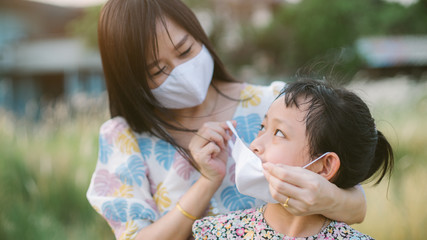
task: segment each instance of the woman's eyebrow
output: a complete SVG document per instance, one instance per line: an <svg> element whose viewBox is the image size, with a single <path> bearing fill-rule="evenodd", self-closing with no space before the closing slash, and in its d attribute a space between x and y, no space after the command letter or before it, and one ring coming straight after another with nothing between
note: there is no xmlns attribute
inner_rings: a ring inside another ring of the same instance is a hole
<svg viewBox="0 0 427 240"><path fill-rule="evenodd" d="M184 45L187 40L189 36L189 34L186 34L175 46L174 44L175 49L178 49Z"/></svg>
<svg viewBox="0 0 427 240"><path fill-rule="evenodd" d="M175 46L174 44L174 47L176 50L183 46L188 39L189 35L190 34L186 34ZM147 65L147 69L150 69L158 65L159 63L158 61L154 61L152 62Z"/></svg>

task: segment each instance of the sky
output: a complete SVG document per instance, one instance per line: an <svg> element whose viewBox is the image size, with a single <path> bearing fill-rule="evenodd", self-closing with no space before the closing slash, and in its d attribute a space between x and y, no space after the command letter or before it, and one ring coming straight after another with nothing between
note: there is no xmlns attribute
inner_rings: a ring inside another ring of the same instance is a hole
<svg viewBox="0 0 427 240"><path fill-rule="evenodd" d="M101 4L106 2L108 0L30 0L33 1L42 2L61 6L74 7L84 7ZM395 2L400 2L405 5L408 5L413 3L417 1L418 0L388 0L386 1ZM297 0L290 0L288 1L295 2L299 0Z"/></svg>

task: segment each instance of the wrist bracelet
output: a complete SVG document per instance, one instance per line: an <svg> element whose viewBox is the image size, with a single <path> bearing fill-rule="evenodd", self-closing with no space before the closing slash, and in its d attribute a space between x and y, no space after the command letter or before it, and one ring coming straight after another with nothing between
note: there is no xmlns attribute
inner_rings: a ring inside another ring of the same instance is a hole
<svg viewBox="0 0 427 240"><path fill-rule="evenodd" d="M179 203L179 201L176 205L177 209L185 216L190 219L194 221L195 220L196 220L198 219L194 216L190 214L183 209L182 208Z"/></svg>

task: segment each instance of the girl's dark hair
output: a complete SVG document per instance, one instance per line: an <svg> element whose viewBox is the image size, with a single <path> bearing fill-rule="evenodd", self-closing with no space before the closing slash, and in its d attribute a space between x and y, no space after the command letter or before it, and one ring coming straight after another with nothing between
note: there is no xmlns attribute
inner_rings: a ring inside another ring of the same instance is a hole
<svg viewBox="0 0 427 240"><path fill-rule="evenodd" d="M98 40L109 99L111 117L120 116L124 117L132 129L139 133L146 132L154 135L172 144L186 159L191 159L186 149L178 145L164 129L170 129L182 131L193 131L179 126L179 124L169 124L158 117L155 113L155 109L165 116L170 116L170 120L174 118L173 114L166 109L160 107L148 87L149 75L147 67L147 56L153 55L157 59L158 50L156 26L159 22L166 28L165 17L169 18L185 29L192 36L206 46L214 60L214 68L213 79L230 82L235 81L227 71L215 52L207 36L193 12L179 0L109 0L102 9L98 26Z"/></svg>
<svg viewBox="0 0 427 240"><path fill-rule="evenodd" d="M310 154L313 159L326 152L334 152L340 157L340 167L336 175L332 180L338 187L345 188L349 188L370 178L375 175L380 175L375 184L379 183L387 173L391 174L394 162L392 147L382 133L377 129L368 107L357 95L341 87L334 87L328 82L310 79L300 78L296 81L288 84L282 91L279 97L284 94L286 108L294 106L307 112L304 120L306 125L306 131L309 141Z"/></svg>

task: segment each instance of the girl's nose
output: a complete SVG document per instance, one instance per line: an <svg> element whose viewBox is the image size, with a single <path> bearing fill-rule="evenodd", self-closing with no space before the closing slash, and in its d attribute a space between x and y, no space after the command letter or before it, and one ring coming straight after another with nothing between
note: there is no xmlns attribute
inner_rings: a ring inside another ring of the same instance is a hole
<svg viewBox="0 0 427 240"><path fill-rule="evenodd" d="M255 138L250 145L250 149L256 154L259 156L261 154L262 154L264 148L263 147L262 142L259 137Z"/></svg>

